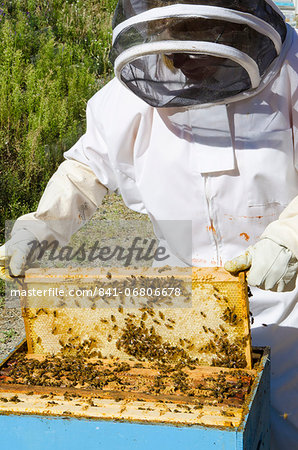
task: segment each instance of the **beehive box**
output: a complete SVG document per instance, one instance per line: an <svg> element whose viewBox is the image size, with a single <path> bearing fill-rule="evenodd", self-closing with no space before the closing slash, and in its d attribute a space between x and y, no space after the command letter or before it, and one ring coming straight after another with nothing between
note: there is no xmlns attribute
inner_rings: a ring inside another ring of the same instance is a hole
<svg viewBox="0 0 298 450"><path fill-rule="evenodd" d="M45 386L38 383L38 378L34 378L28 383L17 379L25 370L27 354L25 342L0 364L0 437L3 448L19 448L23 450L80 448L116 450L120 448L149 450L153 447L164 450L192 448L203 450L211 449L248 450L269 449L269 384L270 362L268 349L254 349L252 370L203 367L195 368L191 378L199 381L197 395L188 395L182 392L160 394L134 391L134 381L130 384L131 389L116 392L108 389L93 389L85 387ZM148 379L156 376L146 366L142 368L136 366L127 377ZM111 370L113 362L105 360L101 371ZM52 361L48 359L47 370L53 370ZM50 358L38 356L36 360L29 359L31 365L33 360L40 362L40 358ZM18 375L15 370L22 365L22 369ZM212 380L221 379L220 383L213 384ZM131 361L132 366L137 364Z"/></svg>
<svg viewBox="0 0 298 450"><path fill-rule="evenodd" d="M118 358L122 360L173 362L189 360L198 365L204 365L235 368L251 368L250 334L248 312L247 288L243 274L233 276L221 268L196 268L192 270L188 268L134 269L99 269L82 270L78 269L32 269L26 273L23 295L23 310L29 353L38 354L70 354L92 349L92 354L105 358Z"/></svg>
<svg viewBox="0 0 298 450"><path fill-rule="evenodd" d="M87 445L92 449L145 448L207 448L252 449L268 448L268 351L255 351L253 360L251 354L246 285L244 275L235 278L220 268L190 269L163 268L159 269L111 269L90 269L83 273L79 270L30 270L26 274L22 300L27 339L0 367L0 435L21 448L35 448L28 434L28 428L36 432L36 448L81 448ZM42 437L46 429L47 438Z"/></svg>

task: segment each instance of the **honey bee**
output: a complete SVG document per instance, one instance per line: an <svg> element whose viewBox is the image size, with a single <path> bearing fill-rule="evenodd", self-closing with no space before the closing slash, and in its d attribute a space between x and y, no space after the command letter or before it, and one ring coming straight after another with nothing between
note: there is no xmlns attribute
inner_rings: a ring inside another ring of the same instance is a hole
<svg viewBox="0 0 298 450"><path fill-rule="evenodd" d="M10 402L12 402L17 403L22 402L17 395L15 395L8 400Z"/></svg>

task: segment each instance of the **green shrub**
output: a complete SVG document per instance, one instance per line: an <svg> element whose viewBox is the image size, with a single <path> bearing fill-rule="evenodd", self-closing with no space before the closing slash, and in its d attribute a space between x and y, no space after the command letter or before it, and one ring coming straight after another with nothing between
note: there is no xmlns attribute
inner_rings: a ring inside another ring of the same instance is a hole
<svg viewBox="0 0 298 450"><path fill-rule="evenodd" d="M0 150L1 157L0 170L0 232L3 237L4 223L5 219L15 219L20 215L35 209L42 192L49 178L63 159L62 155L64 151L71 147L84 131L85 125L85 107L87 100L112 76L112 69L108 61L108 56L111 37L111 16L116 4L116 0L86 1L57 0L51 1L14 0L2 2L0 9Z"/></svg>

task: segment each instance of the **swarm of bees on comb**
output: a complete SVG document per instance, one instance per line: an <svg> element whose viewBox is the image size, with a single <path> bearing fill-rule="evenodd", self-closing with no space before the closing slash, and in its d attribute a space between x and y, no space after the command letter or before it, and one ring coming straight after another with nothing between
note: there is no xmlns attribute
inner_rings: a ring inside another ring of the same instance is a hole
<svg viewBox="0 0 298 450"><path fill-rule="evenodd" d="M243 284L233 279L230 284L218 282L215 276L207 272L194 281L169 276L168 269L158 269L161 276L149 279L141 274L132 274L124 279L113 279L114 274L105 271L104 278L109 284L109 288L124 292L124 286L132 282L135 289L147 287L163 289L171 286L180 290L180 302L172 295L148 299L122 295L113 303L109 295L97 299L104 303L105 307L97 307L95 298L87 300L88 308L80 298L73 298L73 308L64 308L65 299L58 298L56 306L24 309L24 315L29 339L28 343L29 355L23 352L18 353L0 371L0 380L12 385L41 386L53 389L70 389L91 392L100 397L111 396L115 399L132 398L146 401L153 396L161 401L192 405L196 408L225 403L237 407L244 401L254 379L247 350L250 343L250 338L245 298L239 303L239 295L244 295ZM212 372L202 372L201 368L208 366ZM228 294L232 291L232 302Z"/></svg>

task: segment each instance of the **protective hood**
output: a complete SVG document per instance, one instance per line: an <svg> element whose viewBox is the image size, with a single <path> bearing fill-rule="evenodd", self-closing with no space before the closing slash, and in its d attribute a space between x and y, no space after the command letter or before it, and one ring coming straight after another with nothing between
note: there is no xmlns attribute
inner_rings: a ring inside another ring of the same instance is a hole
<svg viewBox="0 0 298 450"><path fill-rule="evenodd" d="M119 0L113 22L113 44L110 56L117 78L132 91L150 105L156 107L189 107L231 102L242 98L241 93L255 93L281 51L287 32L282 14L271 0L205 0L182 0L178 1L158 0Z"/></svg>

